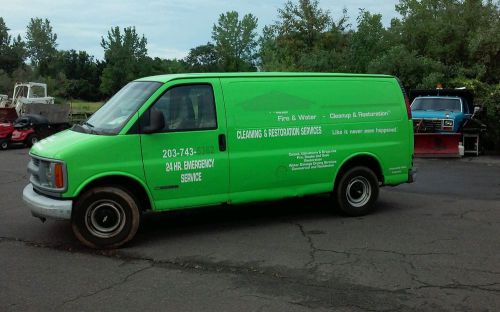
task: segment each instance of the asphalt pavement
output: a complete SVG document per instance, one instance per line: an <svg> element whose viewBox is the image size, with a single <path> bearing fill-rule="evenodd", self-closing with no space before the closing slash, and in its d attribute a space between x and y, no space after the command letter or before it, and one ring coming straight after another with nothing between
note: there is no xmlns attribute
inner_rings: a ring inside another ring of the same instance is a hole
<svg viewBox="0 0 500 312"><path fill-rule="evenodd" d="M226 206L144 215L137 237L122 249L110 251L96 251L84 248L73 236L69 223L62 221L41 221L32 217L21 199L21 193L28 180L26 166L28 158L28 149L14 149L0 152L0 311L43 311L47 310L92 311L408 311L500 311L500 157L489 157L458 159L417 159L417 183L383 188L375 212L365 217L347 218L332 211L330 198L322 196L240 206Z"/></svg>

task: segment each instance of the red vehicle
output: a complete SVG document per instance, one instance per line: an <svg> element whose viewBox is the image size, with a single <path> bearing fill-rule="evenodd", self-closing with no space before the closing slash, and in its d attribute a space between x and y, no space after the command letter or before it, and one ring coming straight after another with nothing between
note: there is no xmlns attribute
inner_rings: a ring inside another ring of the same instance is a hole
<svg viewBox="0 0 500 312"><path fill-rule="evenodd" d="M0 149L4 150L8 148L11 136L15 129L14 126L14 122L18 117L17 113L14 108L0 108Z"/></svg>
<svg viewBox="0 0 500 312"><path fill-rule="evenodd" d="M70 126L67 124L50 124L48 119L44 116L32 114L27 114L17 119L14 123L14 130L10 139L10 143L15 144L23 144L29 147L33 145L40 140L45 138L53 134L68 128Z"/></svg>

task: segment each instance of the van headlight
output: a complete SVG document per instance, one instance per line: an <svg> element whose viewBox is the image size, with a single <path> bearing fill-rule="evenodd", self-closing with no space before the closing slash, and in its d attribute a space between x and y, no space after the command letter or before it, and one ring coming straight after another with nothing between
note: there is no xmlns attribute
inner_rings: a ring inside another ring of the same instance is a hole
<svg viewBox="0 0 500 312"><path fill-rule="evenodd" d="M453 125L453 120L444 120L444 126L448 127L452 127Z"/></svg>
<svg viewBox="0 0 500 312"><path fill-rule="evenodd" d="M28 166L28 171L31 175L30 177L30 181L33 185L35 189L42 191L53 192L62 192L66 190L67 182L67 176L66 165L64 162L41 158L33 157Z"/></svg>

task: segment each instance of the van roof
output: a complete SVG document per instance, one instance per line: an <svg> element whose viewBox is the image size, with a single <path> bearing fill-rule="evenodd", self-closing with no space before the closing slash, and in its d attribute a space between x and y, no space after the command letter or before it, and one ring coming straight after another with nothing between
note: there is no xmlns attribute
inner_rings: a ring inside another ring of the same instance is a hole
<svg viewBox="0 0 500 312"><path fill-rule="evenodd" d="M340 73L316 73L294 72L238 72L236 73L194 73L172 74L151 76L138 79L135 81L155 81L164 83L172 80L194 78L204 78L245 77L361 77L366 78L370 77L375 78L394 78L394 76L377 74L362 74Z"/></svg>

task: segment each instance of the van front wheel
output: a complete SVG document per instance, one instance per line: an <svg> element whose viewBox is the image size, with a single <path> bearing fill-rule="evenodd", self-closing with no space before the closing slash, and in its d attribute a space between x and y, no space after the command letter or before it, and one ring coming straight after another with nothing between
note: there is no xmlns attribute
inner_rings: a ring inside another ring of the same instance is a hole
<svg viewBox="0 0 500 312"><path fill-rule="evenodd" d="M366 167L359 166L347 170L340 179L334 191L338 207L340 208L341 212L349 216L361 216L370 212L373 208L374 204L378 197L379 189L378 179L372 170Z"/></svg>
<svg viewBox="0 0 500 312"><path fill-rule="evenodd" d="M116 187L97 187L87 191L75 201L71 222L73 231L76 237L85 245L92 248L106 249L111 248L116 248L131 240L135 235L138 229L140 221L140 216L139 209L135 200L131 194L122 188Z"/></svg>

